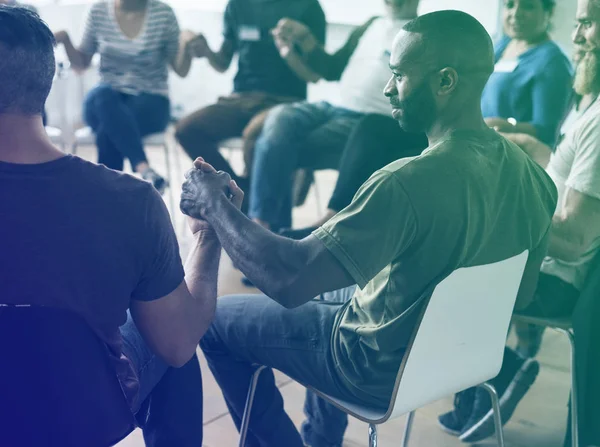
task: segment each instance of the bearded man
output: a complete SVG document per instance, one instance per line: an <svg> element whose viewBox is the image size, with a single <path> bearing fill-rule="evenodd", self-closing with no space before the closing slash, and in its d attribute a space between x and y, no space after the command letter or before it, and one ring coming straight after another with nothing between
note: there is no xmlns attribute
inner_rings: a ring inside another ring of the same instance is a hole
<svg viewBox="0 0 600 447"><path fill-rule="evenodd" d="M529 135L519 134L504 135L518 145L546 170L556 185L559 193L558 204L550 231L548 253L542 265L534 301L523 313L534 316L549 318L572 317L578 361L578 395L583 398L578 404L580 446L600 445L600 430L595 415L598 395L597 374L593 380L594 359L582 360L590 352L598 352L597 342L600 338L595 332L598 299L584 300L580 295L590 275L590 269L600 247L600 102L598 98L600 91L600 0L579 0L573 41L575 46L574 60L577 64L574 86L577 100L563 127L563 135L555 151ZM518 404L535 380L539 370L539 363L533 359L539 349L543 331L518 328L519 345L516 351L507 348L502 369L495 382L500 398L503 424L508 421ZM444 430L459 437L463 441L472 444L494 434L493 416L489 399L477 390L471 389L457 395L454 411L441 415L439 421Z"/></svg>

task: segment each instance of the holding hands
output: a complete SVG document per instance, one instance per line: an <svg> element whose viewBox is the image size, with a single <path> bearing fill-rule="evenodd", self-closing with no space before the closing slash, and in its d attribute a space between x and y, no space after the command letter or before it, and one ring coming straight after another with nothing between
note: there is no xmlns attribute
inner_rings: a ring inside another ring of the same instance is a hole
<svg viewBox="0 0 600 447"><path fill-rule="evenodd" d="M183 30L180 38L182 47L193 57L202 58L207 57L210 51L210 48L207 41L205 37L202 33L197 34L193 32L188 30Z"/></svg>
<svg viewBox="0 0 600 447"><path fill-rule="evenodd" d="M291 19L283 18L278 23L276 27L271 31L276 45L282 57L286 56L294 46L300 49L305 54L311 52L318 43L316 39L308 27L301 23Z"/></svg>
<svg viewBox="0 0 600 447"><path fill-rule="evenodd" d="M221 171L216 171L211 165L207 163L201 158L197 158L194 163L194 167L186 173L186 179L182 187L182 192L180 204L180 208L182 212L191 218L190 223L191 228L194 233L210 227L207 221L209 212L218 201L224 198L230 200L239 211L243 202L244 194L228 173Z"/></svg>

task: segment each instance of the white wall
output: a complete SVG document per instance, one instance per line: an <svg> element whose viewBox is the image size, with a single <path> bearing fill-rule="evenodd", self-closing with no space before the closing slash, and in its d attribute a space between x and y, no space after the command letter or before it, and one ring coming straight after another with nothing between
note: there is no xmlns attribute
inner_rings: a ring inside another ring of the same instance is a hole
<svg viewBox="0 0 600 447"><path fill-rule="evenodd" d="M199 60L194 62L191 72L186 79L180 79L173 75L171 83L171 96L173 104L182 108L186 112L211 103L219 96L230 93L236 64L225 74L215 73L204 60ZM321 0L329 22L327 42L328 49L334 50L343 44L354 24L361 23L369 17L382 12L383 0ZM167 0L174 8L182 28L204 33L213 48L221 43L222 13L226 0ZM67 29L74 41L80 41L85 13L90 3L84 0L62 0L61 4L38 2L40 13L53 30ZM493 35L496 31L499 18L499 0L422 0L420 12L429 12L441 9L457 9L466 11L480 20ZM78 114L81 107L81 95L76 80L77 76L71 74L71 80L65 83L58 82L49 99L48 108L51 123L57 125L62 110L70 117ZM309 100L333 99L338 92L335 84L322 81L309 87ZM92 86L97 80L96 73L88 73L85 77L85 88ZM60 50L56 57L65 57ZM571 0L559 0L565 2Z"/></svg>

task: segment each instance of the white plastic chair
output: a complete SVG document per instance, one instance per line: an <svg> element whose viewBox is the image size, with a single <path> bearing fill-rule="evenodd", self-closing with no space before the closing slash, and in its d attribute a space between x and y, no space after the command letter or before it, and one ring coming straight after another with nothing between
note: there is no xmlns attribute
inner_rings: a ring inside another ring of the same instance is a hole
<svg viewBox="0 0 600 447"><path fill-rule="evenodd" d="M176 170L175 177L179 182L181 164L179 158L178 148L169 144L167 132L162 132L149 135L143 138L143 142L145 146L151 146L162 147L164 152L165 168L166 171L165 176L169 184L169 204L173 219L178 208L175 207L175 199L173 189L173 178L171 164L171 151L175 160ZM95 145L95 137L90 127L84 127L74 132L74 136L71 151L75 156L78 146L83 145Z"/></svg>
<svg viewBox="0 0 600 447"><path fill-rule="evenodd" d="M408 414L402 445L408 446L415 410L435 401L474 386L480 386L488 392L491 396L498 447L504 447L504 442L498 397L494 387L486 382L498 374L502 364L505 344L512 314L528 255L526 251L519 255L493 264L458 269L437 285L423 313L419 324L400 367L388 409L383 409L357 404L334 398L310 387L317 394L346 413L369 424L369 447L377 447L377 426L391 419ZM259 366L252 377L240 432L240 447L244 447L256 385L263 366Z"/></svg>

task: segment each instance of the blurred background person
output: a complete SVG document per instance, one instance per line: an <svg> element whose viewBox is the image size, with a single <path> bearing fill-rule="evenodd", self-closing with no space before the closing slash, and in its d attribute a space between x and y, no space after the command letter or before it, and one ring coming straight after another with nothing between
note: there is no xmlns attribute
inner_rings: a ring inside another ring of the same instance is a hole
<svg viewBox="0 0 600 447"><path fill-rule="evenodd" d="M307 83L319 79L300 62L298 54L294 51L281 51L272 33L281 19L288 18L304 24L316 37L321 44L325 42L326 24L325 16L318 0L230 0L224 14L224 40L219 50L215 52L211 50L204 36L200 35L194 46L194 55L207 59L210 65L217 71L223 73L228 69L235 54L238 54L238 69L234 81L233 93L218 99L217 103L203 108L182 119L176 128L176 138L191 158L202 157L217 169L228 172L244 190L248 188L248 180L243 177L237 176L229 164L219 152L219 143L225 139L244 136L246 145L253 146L255 137L260 131L267 110L278 104L299 101L307 98Z"/></svg>
<svg viewBox="0 0 600 447"><path fill-rule="evenodd" d="M190 32L182 32L180 45L180 29L175 15L170 6L158 0L101 0L93 4L86 20L82 41L78 47L74 46L67 32L61 31L54 34L58 44L63 44L72 67L80 71L87 69L96 53L100 53L100 69L101 83L87 95L84 105L84 118L95 134L98 151L98 162L112 169L122 170L125 158L129 159L132 169L154 185L159 192L163 192L166 186L166 180L149 166L143 147L143 136L164 131L170 120L170 107L168 81L168 69L169 65L180 77L185 77L189 71L192 59L191 44L197 36Z"/></svg>
<svg viewBox="0 0 600 447"><path fill-rule="evenodd" d="M525 133L533 136L550 146L554 147L560 126L569 108L572 97L572 67L567 57L560 48L550 37L549 31L552 17L556 4L555 0L505 0L502 13L504 34L495 46L496 69L488 82L482 98L482 109L488 125L499 131L507 133Z"/></svg>

